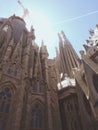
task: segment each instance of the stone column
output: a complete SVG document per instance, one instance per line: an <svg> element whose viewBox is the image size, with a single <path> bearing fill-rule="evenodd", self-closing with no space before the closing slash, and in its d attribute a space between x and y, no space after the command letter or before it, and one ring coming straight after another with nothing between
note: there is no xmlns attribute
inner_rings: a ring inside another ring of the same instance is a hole
<svg viewBox="0 0 98 130"><path fill-rule="evenodd" d="M24 89L24 83L20 84L22 85L19 85L17 89L19 90L15 90L18 92L16 92L16 96L14 101L14 105L13 110L14 108L12 115L13 113L12 120L12 125L11 130L14 130L12 129L16 130L20 130L20 126L22 115L23 103Z"/></svg>

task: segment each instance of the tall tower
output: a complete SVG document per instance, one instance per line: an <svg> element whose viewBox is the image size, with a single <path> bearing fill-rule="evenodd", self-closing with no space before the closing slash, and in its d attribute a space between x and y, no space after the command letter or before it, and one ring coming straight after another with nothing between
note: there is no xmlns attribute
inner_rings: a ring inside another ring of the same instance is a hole
<svg viewBox="0 0 98 130"><path fill-rule="evenodd" d="M0 19L0 130L33 130L37 129L44 130L61 130L58 99L57 90L57 79L55 65L55 61L53 60L49 60L48 58L48 54L46 46L43 43L41 47L40 47L35 43L35 39L34 30L31 26L31 31L27 31L26 25L23 19L14 15L14 16L11 17L7 19Z"/></svg>
<svg viewBox="0 0 98 130"><path fill-rule="evenodd" d="M61 77L61 84L59 84L59 86L61 85L61 88L58 93L59 95L60 112L61 116L62 124L62 129L65 130L65 129L70 130L84 130L88 129L92 130L95 129L96 126L93 125L95 125L94 118L91 107L89 101L86 97L88 93L86 93L87 91L87 89L82 89L85 90L85 95L81 88L82 87L87 87L86 81L82 71L80 68L81 64L79 64L79 62L80 60L71 44L67 38L66 37L63 31L61 33L62 35L59 34L59 47L60 53L58 56L58 50L57 53L57 58L59 62L58 63L59 72L62 73L63 73L63 77ZM66 84L67 78L71 83L71 79L69 78L75 78L76 84L75 83L73 88L73 84L69 83L70 84ZM68 77L65 78L66 74ZM73 72L74 70L74 74L73 76ZM74 95L73 93L74 91ZM71 114L72 112L72 116ZM85 119L85 123L84 121Z"/></svg>
<svg viewBox="0 0 98 130"><path fill-rule="evenodd" d="M81 51L81 54L83 62L84 69L84 73L86 80L86 84L87 82L86 88L88 89L89 93L88 98L89 96L89 100L91 104L92 108L93 111L97 121L98 121L98 25L96 25L96 29L94 30L90 30L90 38L87 40L86 41L85 47L86 46L89 48L84 50L86 51Z"/></svg>
<svg viewBox="0 0 98 130"><path fill-rule="evenodd" d="M59 35L59 44L60 58L59 57L60 61L60 73L63 73L63 76L65 73L68 77L73 78L73 69L78 67L78 62L79 58L74 49L69 41L66 37L63 31L61 32L62 36L62 38L59 33L58 37Z"/></svg>

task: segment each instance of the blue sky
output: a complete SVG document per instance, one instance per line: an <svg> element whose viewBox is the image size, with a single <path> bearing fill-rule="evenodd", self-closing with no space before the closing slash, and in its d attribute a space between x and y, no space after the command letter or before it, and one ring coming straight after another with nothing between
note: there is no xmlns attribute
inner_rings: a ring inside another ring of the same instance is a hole
<svg viewBox="0 0 98 130"><path fill-rule="evenodd" d="M89 32L88 31L91 27L93 30L98 22L98 13L92 14L88 16L87 16L74 20L67 21L70 19L83 15L87 14L91 12L98 11L98 1L96 0L21 0L21 1L26 9L27 7L31 12L35 11L43 15L52 25L52 26L56 33L61 32L59 31L63 30L70 41L77 52L78 52L82 49L83 49L82 45L89 36ZM23 12L21 7L18 5L17 0L0 0L0 17L9 17L14 14L21 16ZM47 43L48 41L49 40L45 41L46 44L50 44L49 49L50 57L54 57L55 56L54 49L55 46L58 46L58 37L53 40L52 39L51 43ZM37 23L40 25L40 18ZM45 27L41 28L44 32L44 28ZM60 22L64 21L65 19L65 22L63 23ZM34 16L32 16L32 19L34 19ZM56 23L61 23L57 25ZM36 32L36 27L35 30ZM48 33L47 35L49 35Z"/></svg>

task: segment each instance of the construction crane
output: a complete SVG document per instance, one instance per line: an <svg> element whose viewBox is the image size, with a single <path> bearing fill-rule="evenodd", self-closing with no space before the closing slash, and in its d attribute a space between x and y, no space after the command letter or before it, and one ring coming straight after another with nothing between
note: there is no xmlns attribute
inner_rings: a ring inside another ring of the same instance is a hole
<svg viewBox="0 0 98 130"><path fill-rule="evenodd" d="M29 12L27 8L25 8L20 0L17 1L20 6L21 6L23 10L23 14L22 18L24 19L28 14L29 17Z"/></svg>
<svg viewBox="0 0 98 130"><path fill-rule="evenodd" d="M17 0L18 4L22 7L23 11L23 17L22 15L23 20L27 15L29 19L31 21L33 21L29 14L29 10L23 6L22 2L19 0ZM32 25L31 28L30 32L32 32L33 37L34 35L34 30Z"/></svg>

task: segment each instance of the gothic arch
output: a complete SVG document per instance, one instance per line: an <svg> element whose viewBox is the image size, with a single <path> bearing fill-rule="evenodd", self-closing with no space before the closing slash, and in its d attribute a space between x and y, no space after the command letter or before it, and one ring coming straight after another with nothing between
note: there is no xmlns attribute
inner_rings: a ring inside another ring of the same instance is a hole
<svg viewBox="0 0 98 130"><path fill-rule="evenodd" d="M15 93L14 89L13 84L9 82L4 82L6 83L2 83L0 86L0 130L6 130L6 128L8 124L9 120L10 121L9 119L10 115L9 117L11 110L11 106L13 98L14 93Z"/></svg>
<svg viewBox="0 0 98 130"><path fill-rule="evenodd" d="M33 97L33 98L31 103L33 107L33 104L37 102L38 103L42 105L43 107L45 105L43 97L37 98L38 97Z"/></svg>
<svg viewBox="0 0 98 130"><path fill-rule="evenodd" d="M12 91L14 94L16 90L16 87L13 82L9 81L5 81L7 82L2 82L0 85L0 90L5 86L9 86L9 87Z"/></svg>
<svg viewBox="0 0 98 130"><path fill-rule="evenodd" d="M44 117L44 107L42 103L40 102L42 101L36 100L35 100L31 106L30 117L30 127L32 130L35 129L43 129L44 127L44 121L45 123L44 119L45 115Z"/></svg>

